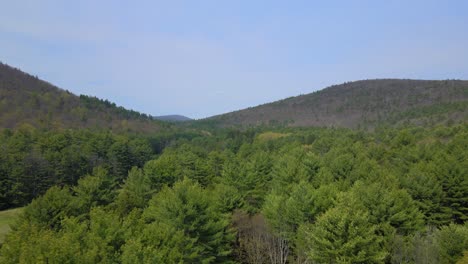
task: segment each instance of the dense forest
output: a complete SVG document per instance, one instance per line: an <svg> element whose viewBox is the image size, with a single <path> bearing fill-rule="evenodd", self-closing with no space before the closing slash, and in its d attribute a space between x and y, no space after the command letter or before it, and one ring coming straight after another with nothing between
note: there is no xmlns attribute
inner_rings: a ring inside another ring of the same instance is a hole
<svg viewBox="0 0 468 264"><path fill-rule="evenodd" d="M92 172L94 167L102 167L110 171L116 180L121 180L126 177L129 170L134 166L141 167L155 155L161 153L165 146L171 144L176 139L190 139L200 134L187 131L160 133L153 135L115 134L108 132L84 130L70 130L48 131L40 130L28 125L24 125L16 130L5 129L0 134L0 149L2 154L0 158L0 210L26 205L34 198L42 194L53 185L75 185L80 177Z"/></svg>
<svg viewBox="0 0 468 264"><path fill-rule="evenodd" d="M91 96L76 96L2 63L0 72L0 210L11 209L18 215L4 241L0 241L0 263L311 263L468 263L468 160L467 81L435 81L381 80L357 82L332 87L305 97L298 97L212 119L170 124ZM281 109L290 102L289 113L303 113L291 122L277 115L273 108ZM271 122L261 118L251 123L257 110L266 117L271 109ZM308 110L324 117L318 124ZM342 98L349 98L343 106Z"/></svg>
<svg viewBox="0 0 468 264"><path fill-rule="evenodd" d="M103 160L93 168L83 165L82 172L88 174L76 181L65 176L80 172L43 174L44 181L63 179L62 184L53 187L26 207L0 250L1 263L117 263L403 263L453 263L468 256L468 126L464 124L429 128L414 127L396 129L390 128L367 132L344 129L306 128L219 130L210 134L175 140L158 155L152 157L151 144L137 139L114 138L110 135L69 134L70 140L79 141L80 136L107 145L107 151L100 156L99 151L71 151L70 159L81 161L89 166L90 157ZM39 134L37 142L46 142L50 149L67 135ZM22 131L3 134L13 144L25 135ZM31 162L30 170L39 170L40 163ZM25 180L31 188L36 182Z"/></svg>

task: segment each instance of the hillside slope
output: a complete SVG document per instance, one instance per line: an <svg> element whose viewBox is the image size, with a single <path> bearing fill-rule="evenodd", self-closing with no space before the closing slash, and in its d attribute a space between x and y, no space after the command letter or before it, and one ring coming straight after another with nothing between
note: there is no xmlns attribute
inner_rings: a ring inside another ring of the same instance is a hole
<svg viewBox="0 0 468 264"><path fill-rule="evenodd" d="M83 95L77 96L53 85L5 64L0 63L0 128L15 128L27 123L35 127L52 129L63 128L78 128L109 129L114 131L137 132L154 132L170 125L153 119L145 114L119 107L109 101Z"/></svg>
<svg viewBox="0 0 468 264"><path fill-rule="evenodd" d="M390 79L377 79L352 82L339 85L335 85L314 93L293 97L270 103L201 120L197 124L201 125L222 126L276 124L294 126L332 126L353 128L364 127L371 127L384 124L391 125L398 125L404 123L409 123L419 125L427 125L468 120L468 81L453 80L437 81Z"/></svg>

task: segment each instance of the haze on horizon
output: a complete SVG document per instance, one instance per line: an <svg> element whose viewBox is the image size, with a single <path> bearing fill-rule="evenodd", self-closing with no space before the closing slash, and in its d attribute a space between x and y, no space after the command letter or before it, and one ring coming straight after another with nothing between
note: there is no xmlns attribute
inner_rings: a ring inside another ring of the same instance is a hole
<svg viewBox="0 0 468 264"><path fill-rule="evenodd" d="M129 108L153 115L181 114L194 118L201 118L248 107L296 95L309 93L333 84L362 79L386 78L437 79L468 79L468 1L324 1L320 3L309 1L236 1L229 2L205 1L131 1L51 1L16 0L3 3L0 12L0 61L23 70L77 94L87 94L107 99Z"/></svg>

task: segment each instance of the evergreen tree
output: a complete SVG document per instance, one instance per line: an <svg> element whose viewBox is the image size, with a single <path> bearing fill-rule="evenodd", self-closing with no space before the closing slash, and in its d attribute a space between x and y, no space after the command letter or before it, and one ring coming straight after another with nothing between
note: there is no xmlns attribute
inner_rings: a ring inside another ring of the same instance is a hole
<svg viewBox="0 0 468 264"><path fill-rule="evenodd" d="M149 178L144 174L142 170L134 167L130 171L128 177L124 181L124 183L121 189L119 189L117 198L116 203L120 211L125 214L129 212L134 208L138 208L143 209L151 197L152 192Z"/></svg>
<svg viewBox="0 0 468 264"><path fill-rule="evenodd" d="M415 201L419 208L424 214L426 223L432 225L439 225L443 223L447 220L447 215L442 212L441 202L444 197L444 193L440 182L431 170L432 165L425 162L423 163L419 163L414 166L407 175L403 177L402 184Z"/></svg>
<svg viewBox="0 0 468 264"><path fill-rule="evenodd" d="M381 245L383 238L376 233L378 226L369 222L369 214L365 211L347 207L336 207L329 210L318 218L314 225L306 224L301 226L299 233L303 240L308 242L307 253L311 259L320 263L381 263L386 257L388 253Z"/></svg>
<svg viewBox="0 0 468 264"><path fill-rule="evenodd" d="M182 170L179 163L177 162L177 158L175 154L166 152L157 159L151 160L146 163L144 167L144 174L148 177L150 182L151 188L157 191L161 190L165 186L171 186L177 181L183 179Z"/></svg>
<svg viewBox="0 0 468 264"><path fill-rule="evenodd" d="M167 226L172 228L178 232L183 232L185 239L194 243L189 249L182 248L178 251L183 252L184 262L209 263L221 262L228 260L231 252L230 246L233 236L228 226L228 220L226 216L216 211L216 207L212 197L197 184L190 180L185 180L175 184L173 189L166 187L153 197L143 215L145 220L148 224L155 223Z"/></svg>
<svg viewBox="0 0 468 264"><path fill-rule="evenodd" d="M391 177L386 179L381 179L379 183L366 184L363 182L357 182L353 188L346 194L342 197L340 203L343 204L357 203L355 206L367 209L369 213L369 220L374 224L378 224L383 228L382 232L387 235L391 234L392 230L386 230L385 225L387 224L394 228L400 233L405 234L409 234L422 229L424 223L422 214L408 193L404 190L398 188L394 179Z"/></svg>
<svg viewBox="0 0 468 264"><path fill-rule="evenodd" d="M434 165L433 169L441 184L444 194L442 198L441 207L442 212L447 216L445 223L453 222L461 224L468 220L468 159L462 160L453 155L441 154L435 157Z"/></svg>
<svg viewBox="0 0 468 264"><path fill-rule="evenodd" d="M108 174L107 170L101 167L93 169L93 175L88 175L84 177L79 180L77 186L73 187L73 191L76 196L76 202L79 208L84 212L89 212L90 209L95 206L107 205L113 201L116 195L116 187L115 178Z"/></svg>
<svg viewBox="0 0 468 264"><path fill-rule="evenodd" d="M62 220L70 216L75 216L79 214L79 209L76 204L76 198L72 196L70 191L67 187L62 188L54 186L47 191L43 196L32 201L24 210L23 214L20 218L20 222L24 222L41 228L48 229L57 230L61 228Z"/></svg>
<svg viewBox="0 0 468 264"><path fill-rule="evenodd" d="M132 158L133 160L132 154L130 150L128 138L117 138L117 141L112 144L109 149L107 154L109 161L112 174L121 182L125 176L126 177L128 172L132 166Z"/></svg>

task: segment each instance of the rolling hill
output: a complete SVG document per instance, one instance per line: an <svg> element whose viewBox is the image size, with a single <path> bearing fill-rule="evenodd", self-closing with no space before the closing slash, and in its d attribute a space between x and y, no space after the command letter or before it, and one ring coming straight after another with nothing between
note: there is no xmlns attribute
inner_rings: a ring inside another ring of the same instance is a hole
<svg viewBox="0 0 468 264"><path fill-rule="evenodd" d="M383 124L393 126L402 124L431 125L451 122L466 121L468 117L468 81L454 80L435 81L431 80L382 79L351 82L332 86L316 92L289 98L274 102L212 117L198 121L198 125L206 125L218 127L264 125L311 126L327 127L370 128Z"/></svg>
<svg viewBox="0 0 468 264"><path fill-rule="evenodd" d="M334 127L361 128L370 128L380 125L389 125L394 126L403 124L428 125L456 122L468 120L468 81L456 80L441 80L376 79L351 82L332 86L319 91L253 107L200 120L188 122L194 126L207 127L220 127L270 125ZM86 128L118 131L152 133L174 125L163 121L190 121L191 119L184 116L175 115L154 117L117 106L109 101L83 95L78 96L10 66L0 63L0 128L15 128L25 124L47 129L74 128Z"/></svg>
<svg viewBox="0 0 468 264"><path fill-rule="evenodd" d="M103 129L121 132L155 132L168 127L169 124L153 119L147 115L120 107L106 100L99 99L95 97L83 95L78 96L68 91L59 88L47 82L0 62L0 128L15 128L27 124L39 128L55 129L66 128L80 128Z"/></svg>
<svg viewBox="0 0 468 264"><path fill-rule="evenodd" d="M165 115L163 116L154 116L153 118L157 120L173 122L183 122L192 120L191 118L181 115Z"/></svg>

